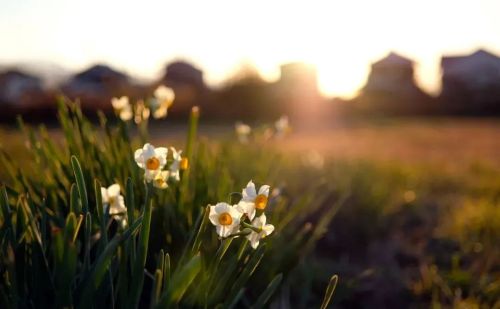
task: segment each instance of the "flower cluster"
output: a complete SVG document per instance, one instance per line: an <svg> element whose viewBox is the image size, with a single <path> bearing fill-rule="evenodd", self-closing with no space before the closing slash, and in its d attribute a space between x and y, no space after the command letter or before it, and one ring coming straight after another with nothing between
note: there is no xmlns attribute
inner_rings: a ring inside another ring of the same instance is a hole
<svg viewBox="0 0 500 309"><path fill-rule="evenodd" d="M242 198L238 204L232 205L222 202L218 203L214 206L210 206L209 220L216 227L216 231L219 236L224 238L229 237L236 237L240 235L245 235L254 249L258 247L260 240L271 234L274 230L274 226L270 224L266 224L266 216L264 211L267 206L270 186L266 185L261 186L257 192L254 182L250 181L242 191Z"/></svg>
<svg viewBox="0 0 500 309"><path fill-rule="evenodd" d="M187 158L181 156L182 151L177 151L174 147L170 147L172 154L172 161L167 171L164 169L167 163L168 148L160 147L155 148L152 144L146 143L142 149L137 149L134 154L135 161L140 168L144 169L144 175L146 182L153 182L153 185L158 188L164 189L168 187L168 180L171 179L176 181L180 181L180 170L184 170L188 168L188 162Z"/></svg>
<svg viewBox="0 0 500 309"><path fill-rule="evenodd" d="M114 184L107 188L101 186L101 194L103 207L105 212L107 210L110 216L121 224L122 227L125 227L127 224L127 219L126 215L127 209L124 202L124 197L120 193L120 188L119 184Z"/></svg>
<svg viewBox="0 0 500 309"><path fill-rule="evenodd" d="M129 121L133 119L138 124L145 120L147 120L152 113L154 119L159 119L167 117L168 110L173 103L175 98L175 93L171 88L161 85L154 92L153 97L146 101L139 99L133 107L129 99L126 95L119 98L112 98L111 103L117 115L124 121Z"/></svg>
<svg viewBox="0 0 500 309"><path fill-rule="evenodd" d="M263 132L261 137L265 140L268 140L272 138L281 139L292 131L291 125L290 127L288 116L283 115L276 121L274 123L271 127L267 126ZM245 144L249 142L252 132L252 128L248 125L239 121L235 123L235 132L238 139L240 143Z"/></svg>

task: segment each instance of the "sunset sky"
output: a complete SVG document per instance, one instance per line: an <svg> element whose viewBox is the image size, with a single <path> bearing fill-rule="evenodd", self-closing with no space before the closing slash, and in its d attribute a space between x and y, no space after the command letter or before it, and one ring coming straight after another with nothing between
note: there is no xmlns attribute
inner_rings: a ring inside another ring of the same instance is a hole
<svg viewBox="0 0 500 309"><path fill-rule="evenodd" d="M393 50L418 61L417 82L428 91L435 92L439 89L439 59L442 54L470 53L481 46L500 55L500 0L433 0L407 1L403 0L331 1L191 1L152 1L96 0L78 1L56 0L0 0L0 65L15 62L51 62L71 70L79 70L98 62L105 62L134 76L151 79L158 77L167 62L176 59L187 59L204 70L207 83L216 85L233 74L241 64L254 64L265 78L271 80L279 78L279 64L291 61L302 61L317 65L321 90L324 94L348 97L353 95L365 81L371 63Z"/></svg>

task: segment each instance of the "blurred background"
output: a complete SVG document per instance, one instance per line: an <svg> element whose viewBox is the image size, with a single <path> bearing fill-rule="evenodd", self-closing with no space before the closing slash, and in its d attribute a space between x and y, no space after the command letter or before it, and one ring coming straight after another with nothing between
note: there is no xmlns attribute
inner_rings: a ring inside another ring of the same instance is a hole
<svg viewBox="0 0 500 309"><path fill-rule="evenodd" d="M302 182L346 182L352 194L338 213L314 257L306 266L317 296L323 292L313 279L339 272L341 280L333 305L348 308L393 308L420 307L491 308L500 305L500 120L500 0L344 1L126 1L0 0L0 144L13 153L23 153L23 139L12 129L19 113L28 123L54 125L57 119L56 98L61 95L80 102L85 113L95 120L98 109L112 116L111 98L126 95L134 101L150 96L160 84L175 90L175 100L165 121L151 120L152 137L176 139L182 134L191 106L201 106L201 134L216 138L234 137L234 123L241 120L255 128L271 123L283 115L288 115L293 132L272 144L281 151L297 154L302 165L315 173L290 176L298 189ZM52 128L49 133L58 138L58 129Z"/></svg>
<svg viewBox="0 0 500 309"><path fill-rule="evenodd" d="M499 19L500 3L494 0L468 1L421 1L414 3L391 0L338 2L316 1L255 1L250 4L236 1L146 1L139 3L128 1L83 1L71 2L56 0L43 2L34 0L20 1L2 0L0 14L1 51L0 60L0 103L2 107L1 120L6 123L18 112L36 120L44 120L53 114L54 95L63 94L71 98L80 98L84 109L109 111L111 96L145 97L159 84L166 84L176 90L177 98L171 117L175 118L185 114L192 104L202 105L207 119L243 120L256 121L288 114L299 124L333 123L336 118L356 115L426 115L496 116L500 114L500 23Z"/></svg>

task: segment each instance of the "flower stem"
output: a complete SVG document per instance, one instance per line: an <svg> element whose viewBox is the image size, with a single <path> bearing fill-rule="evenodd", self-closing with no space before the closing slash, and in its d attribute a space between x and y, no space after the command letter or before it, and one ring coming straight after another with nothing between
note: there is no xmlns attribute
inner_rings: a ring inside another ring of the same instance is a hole
<svg viewBox="0 0 500 309"><path fill-rule="evenodd" d="M131 290L133 294L133 308L137 308L139 304L141 293L143 287L144 277L144 268L146 264L148 249L149 238L152 209L152 194L153 186L151 182L146 183L146 193L144 213L140 232L137 257L132 281L134 286Z"/></svg>

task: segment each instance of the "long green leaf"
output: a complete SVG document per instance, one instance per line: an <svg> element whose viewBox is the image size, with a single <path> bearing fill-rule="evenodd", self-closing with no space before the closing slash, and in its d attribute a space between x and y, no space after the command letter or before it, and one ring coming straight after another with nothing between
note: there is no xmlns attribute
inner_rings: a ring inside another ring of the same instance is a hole
<svg viewBox="0 0 500 309"><path fill-rule="evenodd" d="M84 176L82 171L81 166L76 156L72 156L71 159L71 163L78 188L79 193L81 202L82 202L82 206L84 213L87 213L89 210L88 198L87 191L85 183Z"/></svg>
<svg viewBox="0 0 500 309"><path fill-rule="evenodd" d="M144 279L144 268L146 264L148 250L150 229L151 222L152 208L152 204L153 202L151 197L153 188L152 184L148 182L146 193L144 214L142 220L142 226L140 231L137 258L135 262L132 278L132 292L130 304L134 307L137 307L139 305L140 297L142 290Z"/></svg>
<svg viewBox="0 0 500 309"><path fill-rule="evenodd" d="M327 289L326 289L324 298L321 306L320 309L326 309L331 300L332 297L337 285L338 281L338 275L333 275L330 279Z"/></svg>
<svg viewBox="0 0 500 309"><path fill-rule="evenodd" d="M274 277L273 279L269 284L264 291L259 297L256 302L252 307L253 308L264 308L264 307L275 292L279 286L282 280L283 276L281 273Z"/></svg>
<svg viewBox="0 0 500 309"><path fill-rule="evenodd" d="M171 283L167 291L163 293L157 308L164 308L172 304L178 304L184 294L195 278L201 270L202 264L201 257L198 255L196 255L176 273L172 277Z"/></svg>
<svg viewBox="0 0 500 309"><path fill-rule="evenodd" d="M102 253L97 260L84 287L80 297L79 308L86 308L90 307L92 297L102 281L105 275L119 245L129 238L133 234L136 232L142 223L142 222L138 220L121 234L115 236L108 244Z"/></svg>

